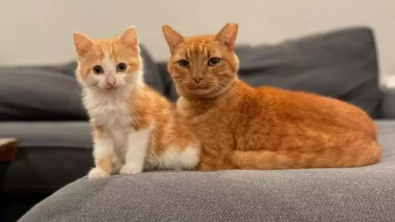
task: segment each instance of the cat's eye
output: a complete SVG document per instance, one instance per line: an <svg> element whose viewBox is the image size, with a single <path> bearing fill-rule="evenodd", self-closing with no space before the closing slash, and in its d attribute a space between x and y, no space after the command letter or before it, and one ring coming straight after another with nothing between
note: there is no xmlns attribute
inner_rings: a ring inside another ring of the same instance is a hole
<svg viewBox="0 0 395 222"><path fill-rule="evenodd" d="M124 63L119 63L117 66L117 72L122 72L126 71L127 67L128 66Z"/></svg>
<svg viewBox="0 0 395 222"><path fill-rule="evenodd" d="M190 64L188 60L181 59L183 60L179 60L178 62L180 66L184 68L188 68Z"/></svg>
<svg viewBox="0 0 395 222"><path fill-rule="evenodd" d="M220 58L214 57L212 59L211 57L208 61L207 65L210 66L215 66L219 64L221 60Z"/></svg>
<svg viewBox="0 0 395 222"><path fill-rule="evenodd" d="M93 69L92 69L95 74L102 74L104 72L102 67L100 66L94 66Z"/></svg>

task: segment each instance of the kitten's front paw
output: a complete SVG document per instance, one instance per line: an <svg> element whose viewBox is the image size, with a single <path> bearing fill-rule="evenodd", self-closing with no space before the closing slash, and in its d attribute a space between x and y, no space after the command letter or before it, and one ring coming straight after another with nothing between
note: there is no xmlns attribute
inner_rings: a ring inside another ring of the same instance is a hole
<svg viewBox="0 0 395 222"><path fill-rule="evenodd" d="M111 175L107 173L103 170L99 168L95 168L91 169L88 175L88 178L91 179L98 179L105 178L110 176Z"/></svg>
<svg viewBox="0 0 395 222"><path fill-rule="evenodd" d="M143 168L135 165L125 165L121 168L120 173L121 174L137 174L142 172L143 170Z"/></svg>

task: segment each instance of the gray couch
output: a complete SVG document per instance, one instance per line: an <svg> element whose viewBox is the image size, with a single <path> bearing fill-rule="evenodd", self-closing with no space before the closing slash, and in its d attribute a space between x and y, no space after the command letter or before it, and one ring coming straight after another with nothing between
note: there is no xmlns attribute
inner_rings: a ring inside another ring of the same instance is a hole
<svg viewBox="0 0 395 222"><path fill-rule="evenodd" d="M20 222L42 221L51 222L63 221L84 222L112 221L116 222L149 221L155 222L163 221L254 221L304 222L315 221L325 222L336 221L356 221L360 222L395 221L395 146L395 122L378 121L378 125L380 129L380 141L383 147L383 161L379 164L368 167L349 169L321 169L299 170L263 171L244 171L240 170L211 172L149 172L133 176L121 176L117 175L104 180L94 181L83 178L66 186L36 206L23 217Z"/></svg>
<svg viewBox="0 0 395 222"><path fill-rule="evenodd" d="M384 150L382 164L354 169L327 169L275 171L223 171L206 173L192 172L149 172L134 176L122 176L116 175L102 181L89 181L84 177L92 165L90 132L86 114L81 105L79 88L74 77L75 62L57 66L27 67L6 67L0 69L0 137L17 137L20 142L17 160L0 169L5 172L2 185L6 194L25 193L35 194L40 193L49 194L77 179L82 178L61 189L37 205L23 216L19 221L395 221L395 208L394 203L395 186L392 182L392 168L395 164L394 154L395 130L395 96L379 87L377 60L374 36L370 28L351 28L287 41L276 45L262 45L255 47L241 45L236 48L240 59L240 77L252 86L270 85L282 88L312 92L344 100L360 107L376 120L380 130L380 141ZM147 83L174 102L177 98L176 92L167 72L165 63L155 63L143 46Z"/></svg>

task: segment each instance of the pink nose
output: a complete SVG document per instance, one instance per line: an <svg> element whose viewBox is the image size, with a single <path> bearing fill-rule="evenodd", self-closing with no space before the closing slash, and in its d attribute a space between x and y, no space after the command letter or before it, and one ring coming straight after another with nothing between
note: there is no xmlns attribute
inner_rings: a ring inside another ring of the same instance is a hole
<svg viewBox="0 0 395 222"><path fill-rule="evenodd" d="M114 86L116 84L116 80L112 81L107 81L107 85L112 86Z"/></svg>
<svg viewBox="0 0 395 222"><path fill-rule="evenodd" d="M106 82L108 86L114 86L116 83L116 79L113 75L109 75L108 77L107 75Z"/></svg>

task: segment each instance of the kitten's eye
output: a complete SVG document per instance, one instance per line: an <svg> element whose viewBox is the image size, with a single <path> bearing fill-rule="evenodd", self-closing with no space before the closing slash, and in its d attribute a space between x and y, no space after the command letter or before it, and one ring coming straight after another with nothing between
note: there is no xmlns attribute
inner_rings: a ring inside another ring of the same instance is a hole
<svg viewBox="0 0 395 222"><path fill-rule="evenodd" d="M189 66L189 61L187 60L181 59L183 60L179 60L178 62L180 66L184 68L188 68Z"/></svg>
<svg viewBox="0 0 395 222"><path fill-rule="evenodd" d="M124 63L119 63L117 66L117 71L119 72L123 72L127 69L127 65Z"/></svg>
<svg viewBox="0 0 395 222"><path fill-rule="evenodd" d="M209 65L207 66L215 66L219 64L221 60L220 58L214 57L209 59L207 64Z"/></svg>
<svg viewBox="0 0 395 222"><path fill-rule="evenodd" d="M102 74L104 72L102 67L100 66L94 66L93 69L92 69L95 74Z"/></svg>

